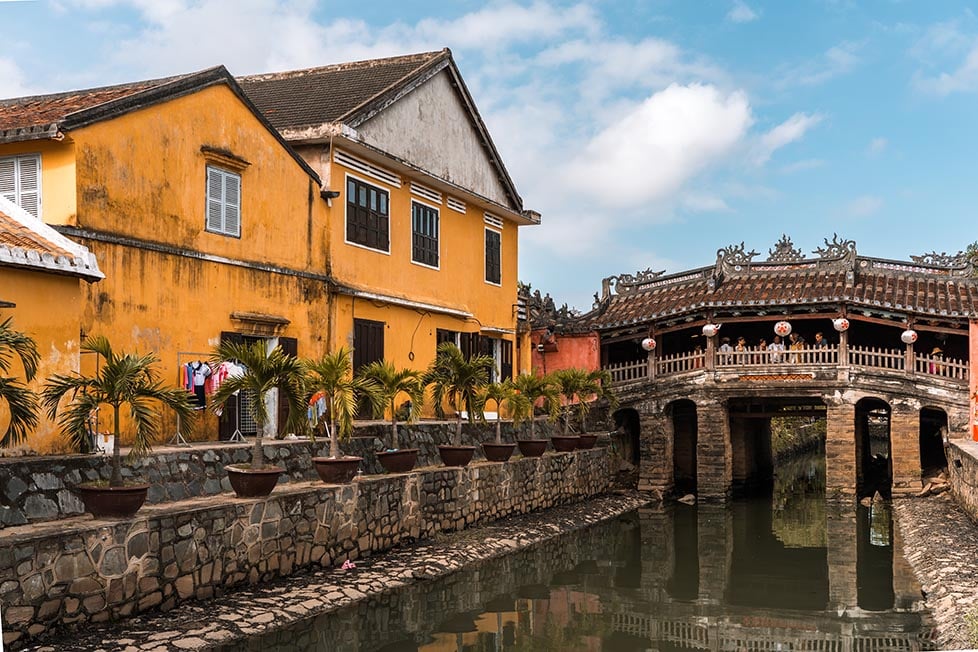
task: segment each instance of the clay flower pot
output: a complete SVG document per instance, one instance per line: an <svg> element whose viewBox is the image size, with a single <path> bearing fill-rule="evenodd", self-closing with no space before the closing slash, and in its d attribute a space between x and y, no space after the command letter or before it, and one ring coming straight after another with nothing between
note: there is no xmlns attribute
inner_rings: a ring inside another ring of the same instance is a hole
<svg viewBox="0 0 978 652"><path fill-rule="evenodd" d="M598 437L597 435L581 435L579 438L578 449L583 450L592 449L596 444Z"/></svg>
<svg viewBox="0 0 978 652"><path fill-rule="evenodd" d="M517 443L519 449L522 456L527 457L541 457L546 450L548 443L548 439L531 439L527 440L519 440Z"/></svg>
<svg viewBox="0 0 978 652"><path fill-rule="evenodd" d="M509 443L496 444L494 443L483 443L482 445L485 456L488 461L497 462L505 462L509 460L517 444Z"/></svg>
<svg viewBox="0 0 978 652"><path fill-rule="evenodd" d="M75 493L79 496L85 506L86 510L96 518L125 518L133 516L145 502L149 485L148 483L118 487L87 485L79 485L74 488Z"/></svg>
<svg viewBox="0 0 978 652"><path fill-rule="evenodd" d="M262 469L253 469L247 466L239 466L227 465L225 469L232 487L238 497L249 498L266 496L270 494L278 482L280 474L285 472L285 468L274 466L267 466Z"/></svg>
<svg viewBox="0 0 978 652"><path fill-rule="evenodd" d="M556 452L570 452L577 449L580 438L579 436L559 436L555 435L551 437L551 442Z"/></svg>
<svg viewBox="0 0 978 652"><path fill-rule="evenodd" d="M463 467L467 466L474 456L475 446L439 446L439 453L444 465L452 467Z"/></svg>
<svg viewBox="0 0 978 652"><path fill-rule="evenodd" d="M351 482L358 472L362 458L353 456L346 456L337 458L323 457L316 457L312 458L315 469L320 478L324 483L333 484L343 484Z"/></svg>
<svg viewBox="0 0 978 652"><path fill-rule="evenodd" d="M418 449L399 449L391 451L382 451L377 453L378 460L382 467L389 473L406 473L412 471L416 464L418 455Z"/></svg>

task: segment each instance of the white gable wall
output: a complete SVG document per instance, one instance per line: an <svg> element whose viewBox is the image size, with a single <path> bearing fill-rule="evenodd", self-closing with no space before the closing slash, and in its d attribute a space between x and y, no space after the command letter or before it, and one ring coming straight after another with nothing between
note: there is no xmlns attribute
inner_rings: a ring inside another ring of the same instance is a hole
<svg viewBox="0 0 978 652"><path fill-rule="evenodd" d="M357 132L367 143L406 161L438 177L514 209L497 177L497 173L481 144L478 132L472 125L467 111L450 83L448 71L442 71L387 108L357 127Z"/></svg>

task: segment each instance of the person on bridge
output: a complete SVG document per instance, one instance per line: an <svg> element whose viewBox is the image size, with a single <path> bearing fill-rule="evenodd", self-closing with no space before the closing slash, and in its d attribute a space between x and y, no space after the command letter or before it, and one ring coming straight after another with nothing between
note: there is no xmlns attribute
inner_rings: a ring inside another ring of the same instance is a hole
<svg viewBox="0 0 978 652"><path fill-rule="evenodd" d="M767 342L765 338L760 338L757 349L761 354L755 356L754 362L757 364L763 364L765 361L766 352L768 348Z"/></svg>
<svg viewBox="0 0 978 652"><path fill-rule="evenodd" d="M770 352L770 361L773 363L777 363L781 361L782 357L782 353L785 349L781 336L775 335L773 341L767 347Z"/></svg>
<svg viewBox="0 0 978 652"><path fill-rule="evenodd" d="M721 344L719 348L721 354L721 364L731 364L733 361L732 353L733 349L730 343L730 337L721 337Z"/></svg>

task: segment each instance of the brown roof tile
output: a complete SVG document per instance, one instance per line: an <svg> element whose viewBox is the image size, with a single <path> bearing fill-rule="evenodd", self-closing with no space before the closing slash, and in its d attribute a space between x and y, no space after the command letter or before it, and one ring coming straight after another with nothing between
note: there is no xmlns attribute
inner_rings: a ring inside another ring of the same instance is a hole
<svg viewBox="0 0 978 652"><path fill-rule="evenodd" d="M449 57L448 50L442 50L402 56L345 63L294 71L241 77L237 79L243 90L274 126L279 130L338 122L356 109L434 62Z"/></svg>
<svg viewBox="0 0 978 652"><path fill-rule="evenodd" d="M0 196L0 265L39 269L50 272L80 276L90 281L101 280L104 276L98 267L96 259L87 248L70 240L8 200Z"/></svg>

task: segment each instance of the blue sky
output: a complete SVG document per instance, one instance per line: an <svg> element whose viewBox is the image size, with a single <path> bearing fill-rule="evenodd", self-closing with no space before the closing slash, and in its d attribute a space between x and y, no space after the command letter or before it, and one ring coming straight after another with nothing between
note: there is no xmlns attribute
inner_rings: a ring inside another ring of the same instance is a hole
<svg viewBox="0 0 978 652"><path fill-rule="evenodd" d="M956 252L977 239L978 165L978 19L966 2L810 0L620 0L508 2L439 1L346 3L260 0L0 0L0 98L146 79L224 64L235 74L248 74L450 47L527 206L543 213L543 225L522 230L520 278L570 306L587 309L603 277L650 268L672 272L713 263L718 248L743 241L763 257L784 232L807 254L835 233L856 241L860 254L899 259L932 251Z"/></svg>

